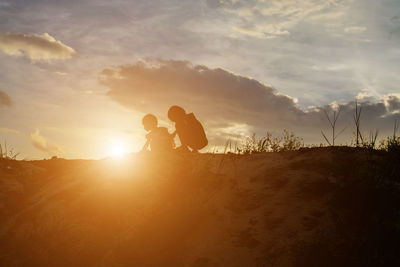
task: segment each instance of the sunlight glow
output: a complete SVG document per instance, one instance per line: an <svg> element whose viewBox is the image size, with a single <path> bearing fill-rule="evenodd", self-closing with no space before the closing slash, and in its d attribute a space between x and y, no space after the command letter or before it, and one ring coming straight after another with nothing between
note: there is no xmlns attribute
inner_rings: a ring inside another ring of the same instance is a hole
<svg viewBox="0 0 400 267"><path fill-rule="evenodd" d="M109 150L109 155L112 157L120 158L127 154L126 145L123 144L119 142L115 142L111 144Z"/></svg>

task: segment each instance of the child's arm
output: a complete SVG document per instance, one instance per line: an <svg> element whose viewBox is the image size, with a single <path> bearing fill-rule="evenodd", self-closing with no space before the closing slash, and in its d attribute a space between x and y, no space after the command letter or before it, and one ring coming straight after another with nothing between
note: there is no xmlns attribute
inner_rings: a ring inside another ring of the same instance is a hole
<svg viewBox="0 0 400 267"><path fill-rule="evenodd" d="M141 151L146 151L149 146L150 142L151 141L147 140Z"/></svg>
<svg viewBox="0 0 400 267"><path fill-rule="evenodd" d="M141 151L146 151L148 148L150 144L150 139L151 139L149 134L147 134L146 137L147 141L146 139L146 142Z"/></svg>
<svg viewBox="0 0 400 267"><path fill-rule="evenodd" d="M176 134L177 133L172 133L174 134L170 134L170 140L173 150L176 146L175 141L174 142L174 138Z"/></svg>
<svg viewBox="0 0 400 267"><path fill-rule="evenodd" d="M174 139L177 133L177 131L175 131L171 134L170 135L169 133L172 147L173 148L177 147L176 146L175 140Z"/></svg>

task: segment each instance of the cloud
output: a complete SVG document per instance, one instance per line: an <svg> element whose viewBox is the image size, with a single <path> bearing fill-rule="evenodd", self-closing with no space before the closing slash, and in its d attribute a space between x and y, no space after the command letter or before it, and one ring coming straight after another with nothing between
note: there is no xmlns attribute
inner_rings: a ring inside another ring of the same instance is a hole
<svg viewBox="0 0 400 267"><path fill-rule="evenodd" d="M17 130L6 128L4 128L0 127L0 133L11 133L13 134L20 135L20 132Z"/></svg>
<svg viewBox="0 0 400 267"><path fill-rule="evenodd" d="M54 73L54 74L61 75L62 76L67 75L69 74L65 72L61 72L57 71L55 72Z"/></svg>
<svg viewBox="0 0 400 267"><path fill-rule="evenodd" d="M200 65L194 65L187 61L165 60L158 59L138 62L132 65L125 65L103 70L100 77L101 83L110 88L107 94L110 98L130 109L144 113L153 113L166 120L166 113L170 105L180 105L190 112L194 112L205 124L208 132L212 135L211 139L231 136L239 132L243 134L245 129L262 134L266 131L280 131L285 128L294 131L309 141L314 142L321 139L320 130L328 126L324 111L332 112L340 107L342 111L339 126L349 125L352 121L355 105L353 101L342 104L332 104L303 110L298 107L294 98L281 94L274 88L253 79L235 74L220 68L213 69ZM399 118L400 98L390 95L377 102L364 102L362 118L365 129L380 128L382 133L391 128L395 118ZM346 137L351 136L352 132L349 130Z"/></svg>
<svg viewBox="0 0 400 267"><path fill-rule="evenodd" d="M293 28L304 22L316 23L330 27L337 23L338 19L342 17L350 6L351 0L334 0L330 1L320 0L287 0L283 1L279 0L259 1L229 1L209 0L207 4L211 7L217 7L225 9L228 12L237 16L237 20L236 25L231 28L241 34L259 38L273 38L290 35Z"/></svg>
<svg viewBox="0 0 400 267"><path fill-rule="evenodd" d="M290 33L289 31L285 30L278 26L270 24L271 23L265 23L267 24L259 25L255 25L251 27L238 26L234 26L233 29L238 32L249 36L266 39L271 39L276 38L279 36L285 35L289 35Z"/></svg>
<svg viewBox="0 0 400 267"><path fill-rule="evenodd" d="M267 35L263 32L259 31L259 29L255 28L239 26L234 26L233 29L238 32L246 35L259 38L268 39L276 38L276 36Z"/></svg>
<svg viewBox="0 0 400 267"><path fill-rule="evenodd" d="M332 64L324 66L315 66L317 65L312 66L312 69L316 71L330 72L345 71L349 70L350 66L346 65L348 64L338 63L340 64Z"/></svg>
<svg viewBox="0 0 400 267"><path fill-rule="evenodd" d="M386 107L389 112L394 113L400 113L400 97L399 95L395 95L391 94L393 95L389 95L384 98L384 102Z"/></svg>
<svg viewBox="0 0 400 267"><path fill-rule="evenodd" d="M1 90L0 91L0 106L11 106L12 104L11 98L6 93Z"/></svg>
<svg viewBox="0 0 400 267"><path fill-rule="evenodd" d="M367 30L367 28L366 27L354 26L352 27L348 27L343 30L347 33L354 34L356 34L361 33Z"/></svg>
<svg viewBox="0 0 400 267"><path fill-rule="evenodd" d="M56 144L48 141L45 137L41 135L39 130L37 129L31 133L29 137L30 137L30 141L33 146L39 150L45 152L50 156L64 154L64 152L62 148Z"/></svg>
<svg viewBox="0 0 400 267"><path fill-rule="evenodd" d="M77 55L76 54L75 50L59 41L54 38L47 33L41 35L35 34L9 33L4 34L0 35L0 51L8 55L20 57L24 56L34 61L46 61L62 59L69 59Z"/></svg>
<svg viewBox="0 0 400 267"><path fill-rule="evenodd" d="M356 100L360 102L363 102L370 101L368 102L375 101L377 100L374 94L373 94L369 92L361 92L357 94L355 98L356 98Z"/></svg>
<svg viewBox="0 0 400 267"><path fill-rule="evenodd" d="M278 114L282 117L287 117L288 120L293 119L299 114L300 110L296 107L294 99L278 93L274 88L247 77L239 76L219 68L213 69L200 65L194 65L187 61L165 60L153 60L141 61L133 65L126 65L115 68L103 70L100 81L111 89L108 93L109 97L127 107L142 112L151 112L155 109L163 115L169 107L174 104L181 105L197 111L203 116L215 121L227 120L248 123L248 119L252 117L251 121L256 122L260 120L271 123Z"/></svg>

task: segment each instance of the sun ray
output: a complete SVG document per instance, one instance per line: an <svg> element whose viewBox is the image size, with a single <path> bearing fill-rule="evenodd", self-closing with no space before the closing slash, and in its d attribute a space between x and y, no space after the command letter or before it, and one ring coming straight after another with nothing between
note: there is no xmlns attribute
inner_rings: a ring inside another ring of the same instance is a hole
<svg viewBox="0 0 400 267"><path fill-rule="evenodd" d="M112 157L120 158L127 154L126 145L122 144L124 143L118 141L119 142L112 142L109 147L109 155Z"/></svg>

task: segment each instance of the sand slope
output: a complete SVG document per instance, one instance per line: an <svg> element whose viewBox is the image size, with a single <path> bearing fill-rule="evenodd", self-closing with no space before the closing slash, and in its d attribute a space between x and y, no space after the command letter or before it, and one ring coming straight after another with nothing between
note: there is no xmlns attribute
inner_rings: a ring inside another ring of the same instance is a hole
<svg viewBox="0 0 400 267"><path fill-rule="evenodd" d="M354 266L390 266L399 262L395 244L399 242L398 205L399 195L395 188L395 182L390 182L390 186L376 186L388 183L380 181L383 168L391 171L391 181L398 175L395 162L389 162L386 153L361 151L347 148L318 148L292 152L245 155L217 155L209 154L187 155L135 155L123 160L86 161L82 160L10 161L0 160L0 266L337 266L341 265Z"/></svg>

